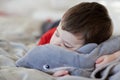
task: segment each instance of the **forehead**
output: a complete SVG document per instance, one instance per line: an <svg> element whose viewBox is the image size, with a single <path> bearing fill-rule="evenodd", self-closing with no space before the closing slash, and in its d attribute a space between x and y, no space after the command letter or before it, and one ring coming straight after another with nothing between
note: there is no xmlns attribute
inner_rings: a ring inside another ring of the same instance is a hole
<svg viewBox="0 0 120 80"><path fill-rule="evenodd" d="M63 40L72 44L80 44L81 43L82 35L81 34L77 35L75 35L67 31L63 30L62 29L60 25L59 25L57 29L57 30L60 35L60 36Z"/></svg>

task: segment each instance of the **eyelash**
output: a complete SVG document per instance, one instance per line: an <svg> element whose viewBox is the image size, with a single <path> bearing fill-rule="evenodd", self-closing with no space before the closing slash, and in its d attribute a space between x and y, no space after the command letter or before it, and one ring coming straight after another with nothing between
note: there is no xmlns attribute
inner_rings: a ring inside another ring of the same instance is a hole
<svg viewBox="0 0 120 80"><path fill-rule="evenodd" d="M64 44L62 44L67 48L73 48L68 46Z"/></svg>

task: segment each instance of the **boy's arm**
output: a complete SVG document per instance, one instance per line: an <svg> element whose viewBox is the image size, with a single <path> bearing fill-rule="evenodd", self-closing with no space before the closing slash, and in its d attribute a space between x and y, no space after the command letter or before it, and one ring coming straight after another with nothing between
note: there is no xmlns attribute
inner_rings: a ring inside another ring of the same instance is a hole
<svg viewBox="0 0 120 80"><path fill-rule="evenodd" d="M119 56L120 58L120 50L116 52L111 55L115 56L116 60Z"/></svg>
<svg viewBox="0 0 120 80"><path fill-rule="evenodd" d="M96 60L96 67L98 67L106 64L110 62L111 62L119 57L120 57L120 50L114 53L109 55L105 55L100 57Z"/></svg>
<svg viewBox="0 0 120 80"><path fill-rule="evenodd" d="M38 42L37 46L38 44L38 46L41 45L47 44L51 41L50 40L56 29L56 27L49 30L49 31L42 35L42 36Z"/></svg>

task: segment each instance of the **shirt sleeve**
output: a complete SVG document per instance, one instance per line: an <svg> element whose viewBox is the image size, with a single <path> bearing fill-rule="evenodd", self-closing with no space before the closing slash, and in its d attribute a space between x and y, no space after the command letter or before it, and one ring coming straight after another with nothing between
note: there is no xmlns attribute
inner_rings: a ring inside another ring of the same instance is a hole
<svg viewBox="0 0 120 80"><path fill-rule="evenodd" d="M44 34L42 36L38 42L37 46L38 44L38 46L41 45L47 44L51 41L50 40L56 29L56 28L57 27L53 28L48 31Z"/></svg>

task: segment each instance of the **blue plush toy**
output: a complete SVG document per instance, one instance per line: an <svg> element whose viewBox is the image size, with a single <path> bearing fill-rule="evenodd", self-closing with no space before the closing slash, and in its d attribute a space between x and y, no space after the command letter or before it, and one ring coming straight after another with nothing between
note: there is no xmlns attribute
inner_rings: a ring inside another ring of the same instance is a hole
<svg viewBox="0 0 120 80"><path fill-rule="evenodd" d="M79 49L75 51L71 51L60 47L58 46L48 44L43 46L39 46L34 48L26 54L23 58L19 59L16 63L16 66L20 67L24 67L37 69L48 73L51 74L58 70L59 70L63 69L68 70L71 75L76 75L81 76L90 77L91 72L94 70L94 67L96 59L101 56L106 54L110 54L118 50L120 50L120 37L115 37L99 45L98 45L94 43L87 44L82 47Z"/></svg>

